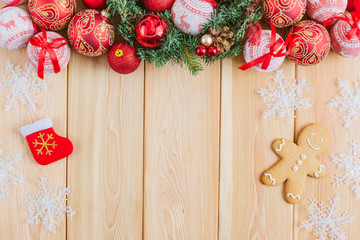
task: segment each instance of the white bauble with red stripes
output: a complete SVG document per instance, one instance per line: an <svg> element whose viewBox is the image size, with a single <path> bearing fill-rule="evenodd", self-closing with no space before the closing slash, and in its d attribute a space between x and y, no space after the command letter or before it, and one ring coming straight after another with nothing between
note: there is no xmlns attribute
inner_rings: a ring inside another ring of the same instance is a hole
<svg viewBox="0 0 360 240"><path fill-rule="evenodd" d="M10 5L15 6L23 5L23 4L27 3L28 0L20 0L18 3L14 4L16 1L12 0L0 0L0 2L6 5Z"/></svg>
<svg viewBox="0 0 360 240"><path fill-rule="evenodd" d="M70 59L71 51L71 50L68 43L66 45L57 49L54 49L60 66L61 71L62 70L67 67L68 64ZM27 49L27 56L30 63L34 68L34 69L38 69L39 57L39 56L41 49L40 47L34 46L30 43L29 42ZM44 68L44 74L49 74L54 73L54 68L48 52L46 54ZM55 39L59 38L63 38L60 34L51 31L47 31L47 42L50 43ZM42 37L42 31L35 36L36 37Z"/></svg>
<svg viewBox="0 0 360 240"><path fill-rule="evenodd" d="M314 20L320 23L324 22L326 20L339 14L340 13L344 13L346 9L348 1L349 0L308 0L307 7L307 14Z"/></svg>
<svg viewBox="0 0 360 240"><path fill-rule="evenodd" d="M31 19L28 13L24 10L20 8L16 7L8 7L0 10L0 47L6 48L12 50L19 49L25 47L29 41L29 40L35 33Z"/></svg>
<svg viewBox="0 0 360 240"><path fill-rule="evenodd" d="M203 29L202 25L208 22L214 10L212 4L204 0L176 0L172 7L172 12L173 22L178 29L184 33L192 35L196 35L200 33Z"/></svg>

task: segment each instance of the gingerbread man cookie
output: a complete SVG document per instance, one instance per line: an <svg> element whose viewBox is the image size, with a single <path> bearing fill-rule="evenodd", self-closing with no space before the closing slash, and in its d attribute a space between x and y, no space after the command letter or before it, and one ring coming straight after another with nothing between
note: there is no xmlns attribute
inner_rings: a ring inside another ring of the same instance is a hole
<svg viewBox="0 0 360 240"><path fill-rule="evenodd" d="M285 182L285 198L288 203L294 204L300 201L302 197L304 189L306 177L307 175L316 178L322 178L325 174L325 166L321 164L317 158L325 153L328 149L330 145L330 134L328 130L325 126L318 124L311 124L302 131L298 139L298 144L285 139L277 139L273 141L272 148L274 151L281 159L272 167L263 174L262 179L263 183L270 186L276 186Z"/></svg>

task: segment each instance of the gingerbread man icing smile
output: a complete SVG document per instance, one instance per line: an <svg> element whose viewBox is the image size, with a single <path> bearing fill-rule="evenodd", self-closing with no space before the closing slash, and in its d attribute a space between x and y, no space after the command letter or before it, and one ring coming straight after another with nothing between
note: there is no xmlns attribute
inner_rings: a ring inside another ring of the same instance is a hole
<svg viewBox="0 0 360 240"><path fill-rule="evenodd" d="M276 186L285 182L285 197L286 201L293 204L299 202L302 197L305 185L306 176L317 178L322 178L325 174L325 166L321 164L317 158L325 153L328 149L330 145L330 134L328 130L325 126L318 124L311 124L302 131L298 139L298 144L285 139L278 139L274 140L272 147L274 151L281 159L272 167L263 174L262 179L263 183L270 186Z"/></svg>

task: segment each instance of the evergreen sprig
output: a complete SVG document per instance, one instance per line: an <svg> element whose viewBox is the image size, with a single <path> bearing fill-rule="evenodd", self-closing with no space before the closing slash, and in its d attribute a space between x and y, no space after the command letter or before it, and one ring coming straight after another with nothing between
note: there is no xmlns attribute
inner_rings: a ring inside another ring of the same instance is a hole
<svg viewBox="0 0 360 240"><path fill-rule="evenodd" d="M155 13L162 17L168 25L166 35L161 46L154 48L148 48L141 45L136 41L136 24L145 14L154 14L142 7L138 1L132 0L108 0L108 11L113 15L118 15L120 19L120 23L118 27L118 31L125 41L131 45L136 47L139 58L144 60L149 63L153 63L159 66L163 66L168 63L173 64L177 64L188 68L192 75L196 75L203 70L203 63L207 65L227 58L231 58L237 55L243 50L244 40L249 25L253 22L258 22L262 16L259 8L253 10L253 0L242 0L222 1L217 10L215 10L208 24L204 24L202 33L196 36L188 35L180 32L172 22L171 10L167 10L163 13ZM200 39L203 34L207 33L209 28L221 28L227 26L235 34L232 40L236 43L229 50L214 57L206 56L201 58L196 55L196 49L200 44Z"/></svg>

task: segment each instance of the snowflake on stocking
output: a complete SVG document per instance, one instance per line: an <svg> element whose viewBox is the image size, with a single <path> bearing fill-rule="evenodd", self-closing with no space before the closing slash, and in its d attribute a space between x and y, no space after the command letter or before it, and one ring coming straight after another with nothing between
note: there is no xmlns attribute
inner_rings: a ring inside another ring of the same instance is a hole
<svg viewBox="0 0 360 240"><path fill-rule="evenodd" d="M8 197L9 197L9 193L12 184L16 186L17 185L26 183L25 182L25 178L18 173L18 172L15 168L15 166L19 165L22 158L22 154L5 155L3 154L3 150L0 149L0 199L4 199Z"/></svg>
<svg viewBox="0 0 360 240"><path fill-rule="evenodd" d="M345 234L341 231L341 227L354 221L355 218L348 213L344 211L342 214L338 214L338 211L341 210L340 204L340 200L339 195L329 199L329 205L328 207L323 203L317 201L313 199L310 199L310 204L308 210L311 214L308 218L308 220L302 222L299 228L305 228L308 232L312 232L316 239L317 240L324 240L328 239L339 240L345 240L346 238Z"/></svg>
<svg viewBox="0 0 360 240"><path fill-rule="evenodd" d="M336 164L338 168L345 171L343 175L337 174L335 180L334 185L353 184L352 189L356 197L360 199L360 146L353 141L350 144L350 148L344 153L335 156L331 156L332 162Z"/></svg>
<svg viewBox="0 0 360 240"><path fill-rule="evenodd" d="M75 213L70 206L66 206L67 196L70 192L70 187L59 187L56 194L53 186L49 186L48 182L46 178L41 178L38 186L41 192L35 192L31 194L26 194L24 197L27 208L29 213L27 219L27 224L43 224L47 230L53 233L56 233L56 227L60 224L55 220L64 216L72 217Z"/></svg>
<svg viewBox="0 0 360 240"><path fill-rule="evenodd" d="M261 89L257 91L260 93L266 103L266 110L263 115L265 119L269 117L274 117L277 115L282 119L286 119L290 123L294 118L294 111L297 110L307 109L312 106L307 98L302 98L302 94L310 89L307 83L306 79L304 79L289 81L285 77L282 70L277 70L275 73L273 80L274 80L276 86L272 86L267 89Z"/></svg>
<svg viewBox="0 0 360 240"><path fill-rule="evenodd" d="M0 84L0 92L8 88L12 92L4 98L6 98L5 108L7 112L8 111L13 108L15 108L16 102L20 102L21 104L26 106L29 110L36 110L36 105L37 101L33 97L38 94L47 89L48 85L45 81L38 78L36 73L29 64L27 64L25 70L21 70L20 66L16 66L8 61L5 61L5 71L10 74L4 78Z"/></svg>

